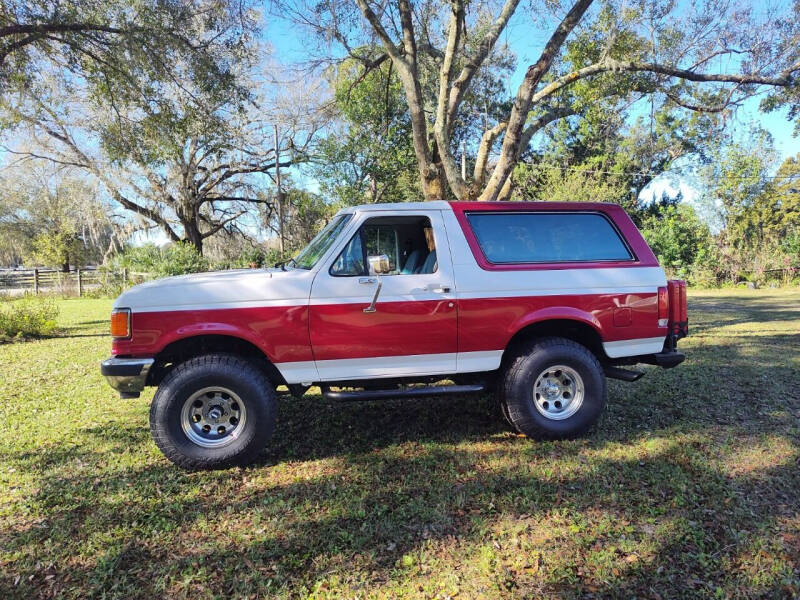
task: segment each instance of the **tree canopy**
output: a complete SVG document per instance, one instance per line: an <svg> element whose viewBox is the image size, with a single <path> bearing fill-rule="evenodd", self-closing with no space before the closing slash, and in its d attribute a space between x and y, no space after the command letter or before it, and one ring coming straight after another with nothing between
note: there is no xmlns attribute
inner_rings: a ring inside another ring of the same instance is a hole
<svg viewBox="0 0 800 600"><path fill-rule="evenodd" d="M636 94L656 95L687 110L714 113L734 106L765 87L782 90L769 98L773 105L787 102L798 86L795 75L800 68L797 15L757 11L749 4L715 0L689 4L598 2L579 0L573 4L547 3L523 5L517 0L472 4L462 0L452 2L395 0L380 4L367 0L340 3L287 1L278 6L357 61L368 71L390 59L401 82L408 107L419 179L425 197L491 200L510 197L510 177L533 135L552 122L584 112L590 106L572 93L577 86L590 86L596 101L606 98L629 99ZM476 83L479 71L497 50L500 37L515 13L531 10L535 29L548 35L538 59L529 65L514 97L485 126L480 142L472 143L476 167L471 178L463 177L456 158L455 130L460 109ZM437 86L425 85L425 64L432 61L437 67ZM500 140L500 152L491 168L487 158L495 142Z"/></svg>

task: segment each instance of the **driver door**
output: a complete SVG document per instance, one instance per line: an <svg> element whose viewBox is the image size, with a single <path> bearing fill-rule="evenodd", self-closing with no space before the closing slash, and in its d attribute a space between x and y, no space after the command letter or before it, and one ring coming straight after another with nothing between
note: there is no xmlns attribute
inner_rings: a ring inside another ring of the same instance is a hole
<svg viewBox="0 0 800 600"><path fill-rule="evenodd" d="M328 381L413 375L454 373L456 369L457 335L457 313L452 265L439 210L417 213L402 213L389 216L372 216L381 213L364 213L359 228L339 254L317 274L312 285L309 313L312 350L321 380Z"/></svg>

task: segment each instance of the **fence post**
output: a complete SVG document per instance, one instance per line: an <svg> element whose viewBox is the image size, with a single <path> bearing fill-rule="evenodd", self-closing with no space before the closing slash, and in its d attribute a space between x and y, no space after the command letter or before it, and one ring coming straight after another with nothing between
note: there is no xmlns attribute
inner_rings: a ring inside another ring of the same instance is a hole
<svg viewBox="0 0 800 600"><path fill-rule="evenodd" d="M37 296L39 293L39 271L38 269L34 269L34 292Z"/></svg>
<svg viewBox="0 0 800 600"><path fill-rule="evenodd" d="M77 272L78 292L78 296L81 297L82 295L83 288L82 283L82 272L80 268L77 268Z"/></svg>
<svg viewBox="0 0 800 600"><path fill-rule="evenodd" d="M124 287L127 283L127 268L125 267L123 267L122 272L122 281Z"/></svg>

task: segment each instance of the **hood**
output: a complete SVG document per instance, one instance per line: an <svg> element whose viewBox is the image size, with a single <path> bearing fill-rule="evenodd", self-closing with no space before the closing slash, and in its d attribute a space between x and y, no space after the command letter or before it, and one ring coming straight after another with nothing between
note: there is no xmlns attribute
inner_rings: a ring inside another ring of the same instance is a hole
<svg viewBox="0 0 800 600"><path fill-rule="evenodd" d="M234 270L183 275L149 281L133 287L121 294L114 303L114 307L147 312L264 306L297 305L308 301L313 274L309 271L299 269L283 271L279 269L242 269Z"/></svg>

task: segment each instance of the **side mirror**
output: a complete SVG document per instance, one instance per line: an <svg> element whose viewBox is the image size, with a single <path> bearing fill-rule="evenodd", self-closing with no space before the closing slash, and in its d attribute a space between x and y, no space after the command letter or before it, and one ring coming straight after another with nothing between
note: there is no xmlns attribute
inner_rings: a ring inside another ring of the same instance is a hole
<svg viewBox="0 0 800 600"><path fill-rule="evenodd" d="M389 258L385 253L380 255L368 256L369 267L370 273L379 274L377 275L384 274L391 272Z"/></svg>

